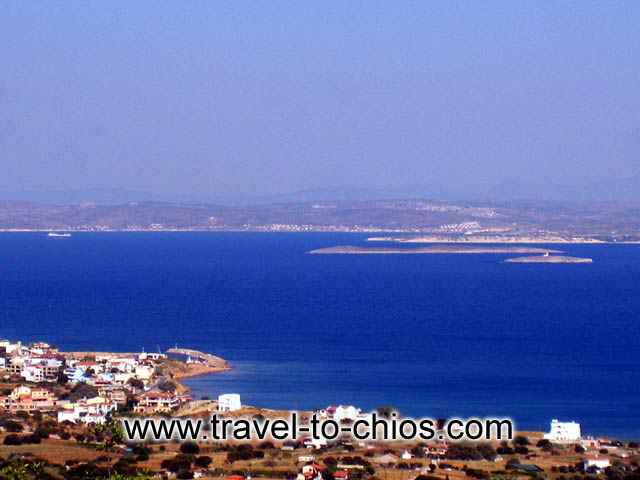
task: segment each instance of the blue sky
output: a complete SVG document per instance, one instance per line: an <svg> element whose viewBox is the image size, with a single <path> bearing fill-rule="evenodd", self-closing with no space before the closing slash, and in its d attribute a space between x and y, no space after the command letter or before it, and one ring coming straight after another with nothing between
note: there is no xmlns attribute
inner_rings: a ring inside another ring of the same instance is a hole
<svg viewBox="0 0 640 480"><path fill-rule="evenodd" d="M640 167L640 2L543 1L289 2L279 1L95 2L24 2L4 1L0 20L0 144L3 166L0 190L114 187L158 192L229 193L273 193L337 185L368 187L412 188L425 186L493 184L513 180L575 184L638 174Z"/></svg>

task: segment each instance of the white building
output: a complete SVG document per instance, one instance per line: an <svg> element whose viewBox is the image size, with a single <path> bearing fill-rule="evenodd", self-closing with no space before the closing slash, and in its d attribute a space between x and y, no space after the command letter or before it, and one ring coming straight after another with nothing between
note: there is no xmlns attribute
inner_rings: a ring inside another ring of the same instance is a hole
<svg viewBox="0 0 640 480"><path fill-rule="evenodd" d="M62 361L55 358L27 358L21 367L20 374L26 381L37 383L49 381L50 382L56 381L62 366Z"/></svg>
<svg viewBox="0 0 640 480"><path fill-rule="evenodd" d="M608 458L591 457L584 459L583 465L586 472L590 469L603 470L610 466L610 461Z"/></svg>
<svg viewBox="0 0 640 480"><path fill-rule="evenodd" d="M41 367L37 366L33 366L29 365L24 367L21 373L21 375L27 382L40 383L45 381L44 371Z"/></svg>
<svg viewBox="0 0 640 480"><path fill-rule="evenodd" d="M60 423L65 421L100 424L106 422L106 416L117 409L117 404L101 397L97 397L89 399L85 399L75 403L68 403L62 406L62 410L58 412L58 422Z"/></svg>
<svg viewBox="0 0 640 480"><path fill-rule="evenodd" d="M21 342L19 342L13 343L7 340L0 340L0 348L4 348L7 354L18 353L18 354L21 352L22 346Z"/></svg>
<svg viewBox="0 0 640 480"><path fill-rule="evenodd" d="M316 439L309 438L303 442L304 446L309 449L319 449L324 448L328 446L328 443L326 439L322 438L314 438Z"/></svg>
<svg viewBox="0 0 640 480"><path fill-rule="evenodd" d="M218 411L226 411L231 412L236 411L241 409L241 402L239 394L223 394L218 397Z"/></svg>
<svg viewBox="0 0 640 480"><path fill-rule="evenodd" d="M152 377L154 372L154 368L150 366L144 365L140 365L135 368L135 377L141 380L146 381L150 380Z"/></svg>
<svg viewBox="0 0 640 480"><path fill-rule="evenodd" d="M579 441L581 437L581 433L580 424L575 422L561 422L556 419L552 419L550 426L550 432L545 434L544 438L554 442L572 442Z"/></svg>
<svg viewBox="0 0 640 480"><path fill-rule="evenodd" d="M361 410L351 405L348 406L340 405L335 408L333 415L333 419L338 422L345 420L354 421L360 416Z"/></svg>

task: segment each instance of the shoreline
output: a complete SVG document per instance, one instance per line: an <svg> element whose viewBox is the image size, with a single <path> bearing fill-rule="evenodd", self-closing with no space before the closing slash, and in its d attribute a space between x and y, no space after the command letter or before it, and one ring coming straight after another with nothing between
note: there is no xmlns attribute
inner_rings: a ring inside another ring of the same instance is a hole
<svg viewBox="0 0 640 480"><path fill-rule="evenodd" d="M181 380L211 374L220 373L225 371L229 371L231 367L228 361L220 357L204 352L192 349L178 348L171 348L165 351L166 355L187 356L187 361L183 362L187 369L185 370L175 370L171 371L172 377L176 380ZM188 359L193 357L197 360L189 363Z"/></svg>
<svg viewBox="0 0 640 480"><path fill-rule="evenodd" d="M189 355L198 356L198 361L205 361L210 362L204 364L195 362L189 363L166 356L162 360L160 364L165 372L158 377L173 380L176 385L176 392L181 395L193 390L186 380L220 373L233 369L228 361L220 357L200 351L191 349L172 349L164 350L166 355ZM90 357L98 358L103 357L116 359L123 356L140 355L139 353L104 351L58 351L59 355L69 359L81 360ZM261 414L278 412L297 411L308 411L304 408L281 408L265 405L255 404L243 405L243 412L250 411ZM194 397L193 401L199 404L197 408L189 403L186 408L197 410L201 413L207 413L213 405L217 403L214 398L198 401ZM616 435L609 432L598 434L607 436ZM177 412L182 415L182 406ZM618 438L627 438L623 436Z"/></svg>
<svg viewBox="0 0 640 480"><path fill-rule="evenodd" d="M178 349L172 348L165 351L166 359L169 363L166 365L167 371L166 377L176 381L179 390L183 392L192 390L181 381L184 380L207 375L211 375L231 370L232 368L228 361L220 357L193 349ZM79 360L88 357L109 357L116 358L124 356L136 356L140 354L135 352L91 351L59 351L59 354L68 359ZM190 363L186 361L172 359L167 355L183 355L183 352L190 352L185 355L197 358L199 360Z"/></svg>
<svg viewBox="0 0 640 480"><path fill-rule="evenodd" d="M409 229L354 228L332 226L304 229L274 229L259 226L252 228L243 228L225 227L213 229L209 228L164 228L160 229L148 228L98 229L74 229L66 227L54 228L0 228L0 233L68 233L72 234L95 233L332 233L365 234L384 233L415 234L420 233ZM369 237L365 241L374 242L381 242L429 244L470 244L494 244L533 245L556 244L579 245L640 245L640 240L611 241L591 238L579 239L535 238L492 238L482 239L478 238L472 239L439 238L431 237L427 238L395 237Z"/></svg>

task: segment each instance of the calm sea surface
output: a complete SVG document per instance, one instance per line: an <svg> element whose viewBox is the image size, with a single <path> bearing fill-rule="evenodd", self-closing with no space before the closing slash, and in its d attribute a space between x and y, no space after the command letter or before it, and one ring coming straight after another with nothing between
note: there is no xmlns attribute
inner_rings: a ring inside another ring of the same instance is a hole
<svg viewBox="0 0 640 480"><path fill-rule="evenodd" d="M213 352L230 360L235 368L229 373L197 378L189 382L199 396L237 391L245 403L277 408L315 408L337 403L353 403L364 409L390 404L413 416L512 416L521 429L546 429L551 418L580 421L585 432L640 439L640 246L561 246L569 254L593 257L593 265L530 265L501 263L506 255L304 255L310 249L341 244L364 244L365 236L350 234L152 233L75 234L71 239L52 239L43 234L0 234L0 338L49 341L65 349L134 351L165 349L176 344Z"/></svg>

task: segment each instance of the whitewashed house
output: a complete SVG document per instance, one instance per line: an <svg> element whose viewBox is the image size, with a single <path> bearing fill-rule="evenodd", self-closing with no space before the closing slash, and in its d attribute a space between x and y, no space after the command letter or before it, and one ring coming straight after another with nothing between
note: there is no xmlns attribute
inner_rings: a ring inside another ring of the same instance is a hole
<svg viewBox="0 0 640 480"><path fill-rule="evenodd" d="M585 458L583 464L585 471L589 471L594 469L600 471L605 469L610 466L610 461L608 458L596 457L589 457Z"/></svg>
<svg viewBox="0 0 640 480"><path fill-rule="evenodd" d="M55 382L62 367L62 361L55 358L28 358L23 364L20 374L26 381L35 383L48 382Z"/></svg>
<svg viewBox="0 0 640 480"><path fill-rule="evenodd" d="M150 366L146 365L140 365L135 368L135 377L143 381L149 381L152 377L154 372L154 368Z"/></svg>
<svg viewBox="0 0 640 480"><path fill-rule="evenodd" d="M21 342L19 342L13 343L8 340L0 340L0 348L4 348L7 354L20 353L22 349L22 345Z"/></svg>
<svg viewBox="0 0 640 480"><path fill-rule="evenodd" d="M239 394L223 394L218 397L218 411L224 411L231 412L236 411L241 409L241 402Z"/></svg>
<svg viewBox="0 0 640 480"><path fill-rule="evenodd" d="M319 449L324 448L328 446L328 443L326 439L322 438L308 438L310 439L306 439L303 443L306 448L311 449Z"/></svg>
<svg viewBox="0 0 640 480"><path fill-rule="evenodd" d="M42 368L38 366L28 365L23 368L21 374L25 381L35 383L45 382L44 372Z"/></svg>
<svg viewBox="0 0 640 480"><path fill-rule="evenodd" d="M333 413L333 420L340 422L344 420L354 421L360 416L361 410L351 405L346 406L342 405L338 405Z"/></svg>
<svg viewBox="0 0 640 480"><path fill-rule="evenodd" d="M100 424L106 422L106 416L111 412L117 410L117 404L101 397L96 397L89 399L85 399L75 403L68 403L63 405L62 410L58 412L58 422L69 421L75 423L81 422L86 424L91 423Z"/></svg>
<svg viewBox="0 0 640 480"><path fill-rule="evenodd" d="M581 433L580 424L575 422L561 422L556 419L552 419L550 426L550 432L544 434L544 438L557 443L580 441L581 437Z"/></svg>

